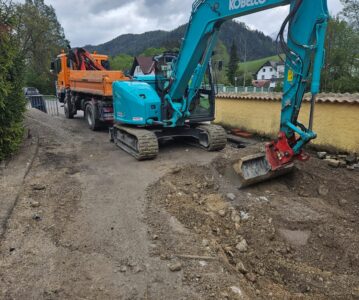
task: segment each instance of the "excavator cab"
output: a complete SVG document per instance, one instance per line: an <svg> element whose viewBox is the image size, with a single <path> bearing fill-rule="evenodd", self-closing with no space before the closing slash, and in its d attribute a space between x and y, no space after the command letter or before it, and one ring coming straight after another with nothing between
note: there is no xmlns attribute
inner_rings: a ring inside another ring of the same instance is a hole
<svg viewBox="0 0 359 300"><path fill-rule="evenodd" d="M189 109L190 115L188 118L189 123L196 123L210 121L214 121L215 105L215 91L212 70L211 63L208 63L208 66L200 88L199 89L191 103ZM178 56L178 52L166 52L161 55L154 57L155 65L155 72L156 90L159 95L165 95L171 87L172 80L171 77L174 66ZM172 112L162 99L162 116L169 116ZM188 88L185 95L186 98L188 95Z"/></svg>

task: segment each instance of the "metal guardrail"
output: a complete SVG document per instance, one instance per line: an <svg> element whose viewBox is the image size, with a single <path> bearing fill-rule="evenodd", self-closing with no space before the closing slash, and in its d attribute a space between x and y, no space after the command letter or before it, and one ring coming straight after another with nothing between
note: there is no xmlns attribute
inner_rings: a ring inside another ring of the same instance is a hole
<svg viewBox="0 0 359 300"><path fill-rule="evenodd" d="M59 116L61 111L60 107L60 103L58 101L57 97L52 95L26 95L27 103L27 108L33 108L48 114L52 116Z"/></svg>
<svg viewBox="0 0 359 300"><path fill-rule="evenodd" d="M244 87L240 87L226 86L222 84L217 84L219 85L215 85L215 89L216 93L270 93L274 91L270 88L264 88L266 87L259 88L252 86ZM202 86L208 89L210 88L207 84L206 86Z"/></svg>

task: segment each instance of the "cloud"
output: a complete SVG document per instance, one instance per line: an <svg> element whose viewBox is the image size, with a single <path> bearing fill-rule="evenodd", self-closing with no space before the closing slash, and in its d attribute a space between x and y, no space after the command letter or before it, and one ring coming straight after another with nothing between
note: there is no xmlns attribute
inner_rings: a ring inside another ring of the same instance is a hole
<svg viewBox="0 0 359 300"><path fill-rule="evenodd" d="M82 46L88 44L98 44L106 42L116 37L121 34L132 33L141 33L158 29L167 30L171 30L185 23L189 20L193 0L134 0L130 1L126 0L55 0L45 0L46 3L52 5L55 9L59 19L65 30L66 37L70 40L72 46ZM268 35L272 35L277 32L288 11L288 7L280 7L273 9L264 11L256 14L243 17L238 20L247 24L250 28L257 29ZM331 12L335 14L339 12L341 8L340 0L328 0L329 8Z"/></svg>

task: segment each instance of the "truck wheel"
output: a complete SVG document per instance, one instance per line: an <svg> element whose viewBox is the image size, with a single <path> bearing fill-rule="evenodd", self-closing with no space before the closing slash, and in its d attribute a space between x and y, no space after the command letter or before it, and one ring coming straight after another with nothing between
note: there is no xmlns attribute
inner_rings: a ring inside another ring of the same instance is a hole
<svg viewBox="0 0 359 300"><path fill-rule="evenodd" d="M95 106L91 103L90 103L86 105L85 114L85 115L89 128L94 131L98 130L101 126L101 124L100 120L97 119L96 114L96 110Z"/></svg>
<svg viewBox="0 0 359 300"><path fill-rule="evenodd" d="M74 118L74 114L72 105L71 100L71 95L69 94L67 94L64 100L64 107L65 117L68 119L72 119Z"/></svg>

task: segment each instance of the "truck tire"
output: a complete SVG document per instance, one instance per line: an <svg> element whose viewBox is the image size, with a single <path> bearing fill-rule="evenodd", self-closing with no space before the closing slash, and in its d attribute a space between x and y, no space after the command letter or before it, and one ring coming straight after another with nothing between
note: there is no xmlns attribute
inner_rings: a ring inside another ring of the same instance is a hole
<svg viewBox="0 0 359 300"><path fill-rule="evenodd" d="M101 128L101 123L99 119L97 117L96 108L92 103L88 103L86 106L85 111L85 117L89 127L92 131L95 131Z"/></svg>
<svg viewBox="0 0 359 300"><path fill-rule="evenodd" d="M74 111L71 100L71 94L68 92L67 91L64 101L64 109L65 117L68 119L73 119L74 117Z"/></svg>

